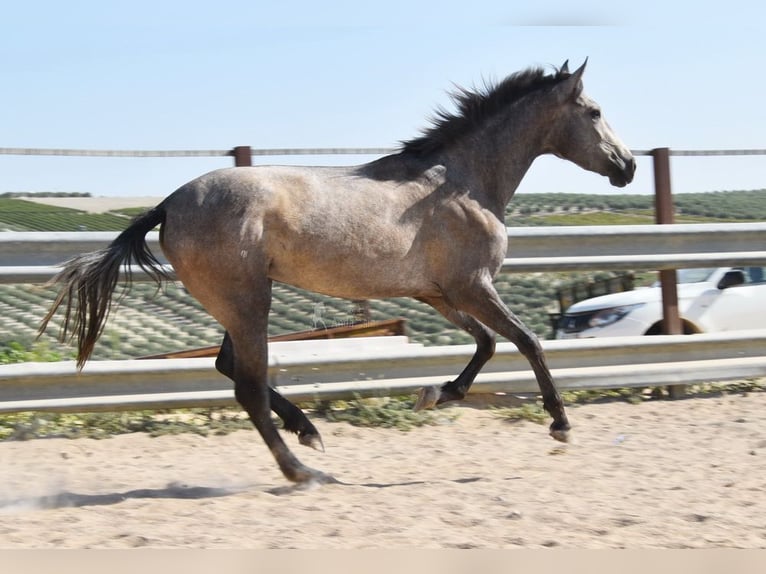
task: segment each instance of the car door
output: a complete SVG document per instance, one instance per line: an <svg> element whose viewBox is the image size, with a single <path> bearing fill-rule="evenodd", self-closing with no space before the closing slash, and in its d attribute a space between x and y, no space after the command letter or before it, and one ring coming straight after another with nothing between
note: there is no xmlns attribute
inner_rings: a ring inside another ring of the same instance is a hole
<svg viewBox="0 0 766 574"><path fill-rule="evenodd" d="M766 328L766 267L744 267L746 283L718 290L709 300L708 307L699 320L704 331L708 332L733 330Z"/></svg>

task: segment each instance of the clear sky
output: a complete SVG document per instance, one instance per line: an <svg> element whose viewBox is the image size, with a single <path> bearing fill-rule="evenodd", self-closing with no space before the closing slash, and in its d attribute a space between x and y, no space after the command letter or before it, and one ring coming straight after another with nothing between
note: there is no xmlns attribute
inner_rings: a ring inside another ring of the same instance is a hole
<svg viewBox="0 0 766 574"><path fill-rule="evenodd" d="M454 83L468 87L534 65L561 65L566 58L576 67L588 56L585 91L602 105L607 120L632 150L660 147L691 149L766 148L766 10L762 3L652 0L631 3L551 2L379 0L375 2L213 0L42 1L3 3L0 19L0 147L169 150L174 149L228 149L241 144L256 148L333 147L390 147L417 134L437 105L450 106L446 93ZM0 191L81 191L98 196L131 195L165 196L196 175L231 164L231 159L97 159L0 156ZM674 192L766 188L766 156L741 158L674 158L672 166ZM608 181L555 158L542 158L534 164L518 192L613 193ZM259 163L358 163L374 159L367 156L254 158ZM639 158L636 181L620 192L651 193L653 181L650 158Z"/></svg>

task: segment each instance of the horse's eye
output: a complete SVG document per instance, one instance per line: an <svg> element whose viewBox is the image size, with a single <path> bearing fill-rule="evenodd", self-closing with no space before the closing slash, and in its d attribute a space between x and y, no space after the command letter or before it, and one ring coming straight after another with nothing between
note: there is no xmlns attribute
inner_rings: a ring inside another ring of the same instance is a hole
<svg viewBox="0 0 766 574"><path fill-rule="evenodd" d="M601 111L597 109L594 109L590 111L590 114L593 120L599 120L601 117Z"/></svg>

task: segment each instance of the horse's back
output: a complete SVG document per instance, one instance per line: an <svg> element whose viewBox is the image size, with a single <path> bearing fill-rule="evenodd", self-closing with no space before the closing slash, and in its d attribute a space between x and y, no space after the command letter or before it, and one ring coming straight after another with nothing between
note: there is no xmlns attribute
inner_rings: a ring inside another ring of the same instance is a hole
<svg viewBox="0 0 766 574"><path fill-rule="evenodd" d="M206 231L221 233L228 227L234 229L239 223L256 221L287 204L306 204L311 195L316 195L320 187L320 181L328 177L326 168L319 168L325 174L319 175L312 168L258 166L248 167L225 168L209 172L183 185L163 202L167 214L166 227L168 232L186 230L196 235Z"/></svg>
<svg viewBox="0 0 766 574"><path fill-rule="evenodd" d="M206 173L183 185L166 199L166 204L173 209L186 212L201 209L207 212L212 209L216 210L240 209L250 204L263 205L276 195L287 194L303 195L311 188L318 189L325 180L342 177L346 174L346 168L283 166L253 166L245 167L223 168Z"/></svg>

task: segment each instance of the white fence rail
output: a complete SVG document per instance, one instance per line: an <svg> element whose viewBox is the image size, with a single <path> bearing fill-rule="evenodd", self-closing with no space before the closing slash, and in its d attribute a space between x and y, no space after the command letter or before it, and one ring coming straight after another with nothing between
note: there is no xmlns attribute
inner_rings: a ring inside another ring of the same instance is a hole
<svg viewBox="0 0 766 574"><path fill-rule="evenodd" d="M766 264L766 223L760 223L593 226L573 226L526 228L508 228L508 257L504 263L504 272L558 271L596 269L662 269L704 266L726 266L738 264ZM56 272L58 263L76 255L104 247L118 234L109 232L2 232L0 236L0 283L44 282ZM163 263L158 234L154 231L148 235L149 246Z"/></svg>
<svg viewBox="0 0 766 574"><path fill-rule="evenodd" d="M766 223L522 228L508 228L510 257L505 261L505 271L517 272L554 270L664 268L766 263ZM87 411L234 404L231 383L215 371L212 358L163 360L90 362L80 374L71 363L28 363L0 366L0 412L31 410ZM679 385L712 380L728 380L766 376L766 330L717 334L542 342L559 387L565 389ZM423 347L395 338L367 340L272 344L270 354L270 382L288 397L298 400L409 393L424 385L439 384L459 373L472 354L474 346ZM115 237L114 233L46 233L0 232L0 283L45 282L56 270L56 265L69 257L105 246ZM504 342L474 384L474 392L535 393L537 386L527 364L512 345ZM160 255L157 233L149 234L149 245Z"/></svg>
<svg viewBox="0 0 766 574"><path fill-rule="evenodd" d="M171 359L91 362L78 374L73 362L12 364L0 367L0 413L31 410L72 412L235 405L231 382L214 370L214 359ZM554 376L560 389L582 389L677 385L708 381L723 381L766 376L766 330L712 334L555 341L542 342ZM423 386L441 384L459 373L473 354L474 345L431 347L409 344L403 336L378 338L272 343L269 358L270 383L286 396L298 401L322 400L412 393ZM496 354L476 380L472 393L533 393L539 390L527 363L511 343L499 343Z"/></svg>

